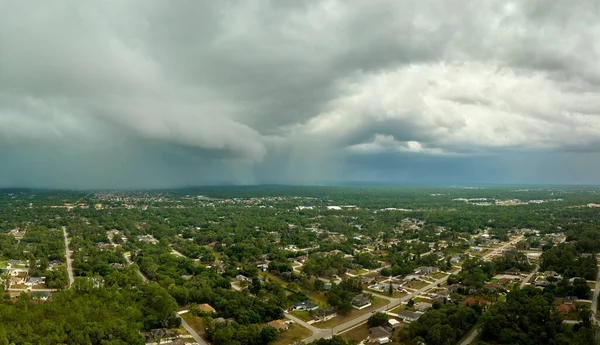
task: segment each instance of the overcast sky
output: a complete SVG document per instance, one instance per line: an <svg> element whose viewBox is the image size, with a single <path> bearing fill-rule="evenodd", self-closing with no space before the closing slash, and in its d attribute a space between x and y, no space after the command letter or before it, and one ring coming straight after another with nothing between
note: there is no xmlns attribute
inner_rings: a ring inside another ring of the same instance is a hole
<svg viewBox="0 0 600 345"><path fill-rule="evenodd" d="M129 0L125 1L37 1L5 0L0 2L0 186L96 188L164 187L221 183L252 184L270 183L303 184L354 181L378 181L394 183L521 183L600 184L600 5L595 1L376 0L338 1L184 1Z"/></svg>

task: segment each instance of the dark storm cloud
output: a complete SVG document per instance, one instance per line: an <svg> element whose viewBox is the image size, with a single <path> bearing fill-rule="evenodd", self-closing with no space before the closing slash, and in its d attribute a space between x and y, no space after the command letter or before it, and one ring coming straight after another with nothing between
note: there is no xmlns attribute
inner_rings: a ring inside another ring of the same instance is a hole
<svg viewBox="0 0 600 345"><path fill-rule="evenodd" d="M41 1L36 3L8 0L0 9L0 158L7 168L0 170L0 185L17 185L95 187L144 187L210 183L304 183L350 179L450 181L464 175L481 182L530 180L556 161L570 162L572 170L545 176L546 182L600 181L587 174L600 144L600 14L594 1L397 1L393 0L300 2L296 1L135 1L121 2Z"/></svg>

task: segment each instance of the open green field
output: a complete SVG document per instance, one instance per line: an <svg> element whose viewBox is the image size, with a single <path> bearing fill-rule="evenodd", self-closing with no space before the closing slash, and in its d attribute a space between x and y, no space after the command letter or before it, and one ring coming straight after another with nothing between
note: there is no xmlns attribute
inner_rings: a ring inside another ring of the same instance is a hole
<svg viewBox="0 0 600 345"><path fill-rule="evenodd" d="M299 341L311 335L313 333L308 329L304 328L296 323L290 325L288 330L284 331L278 335L278 339L271 345L286 345L291 344L297 341Z"/></svg>
<svg viewBox="0 0 600 345"><path fill-rule="evenodd" d="M360 341L367 338L369 335L369 328L367 324L363 324L339 335L346 341L352 340L356 340Z"/></svg>
<svg viewBox="0 0 600 345"><path fill-rule="evenodd" d="M418 290L428 285L426 282L417 280L412 280L414 281L410 281L403 285L406 287Z"/></svg>

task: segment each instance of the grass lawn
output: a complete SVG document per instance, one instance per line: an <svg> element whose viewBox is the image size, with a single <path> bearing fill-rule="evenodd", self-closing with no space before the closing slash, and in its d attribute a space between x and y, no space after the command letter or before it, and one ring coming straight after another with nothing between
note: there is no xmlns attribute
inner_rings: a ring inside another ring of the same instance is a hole
<svg viewBox="0 0 600 345"><path fill-rule="evenodd" d="M588 287L592 290L592 292L594 291L595 287L595 283L589 282L587 282Z"/></svg>
<svg viewBox="0 0 600 345"><path fill-rule="evenodd" d="M401 311L405 310L406 306L406 305L402 304L404 305L399 305L399 306L389 311L392 313L395 313L396 314Z"/></svg>
<svg viewBox="0 0 600 345"><path fill-rule="evenodd" d="M200 336L204 338L205 336L205 326L203 320L199 317L188 312L180 315Z"/></svg>
<svg viewBox="0 0 600 345"><path fill-rule="evenodd" d="M363 324L340 335L343 339L347 341L350 340L356 340L360 341L368 337L369 333L369 328L367 324Z"/></svg>
<svg viewBox="0 0 600 345"><path fill-rule="evenodd" d="M436 280L439 279L443 278L447 276L448 275L441 272L433 272L435 273L431 273L430 276Z"/></svg>
<svg viewBox="0 0 600 345"><path fill-rule="evenodd" d="M4 261L0 261L0 268L7 268L8 264L8 260L2 260Z"/></svg>
<svg viewBox="0 0 600 345"><path fill-rule="evenodd" d="M303 339L311 335L312 333L311 331L301 326L296 323L290 325L289 329L283 332L278 335L278 339L271 345L286 345L291 344L298 340L298 341Z"/></svg>
<svg viewBox="0 0 600 345"><path fill-rule="evenodd" d="M394 298L399 298L403 297L407 295L407 293L396 291L394 291L391 297Z"/></svg>
<svg viewBox="0 0 600 345"><path fill-rule="evenodd" d="M11 287L9 288L14 289L25 289L28 287L24 284L13 284L9 286Z"/></svg>
<svg viewBox="0 0 600 345"><path fill-rule="evenodd" d="M322 306L326 305L327 303L326 297L323 295L310 291L301 290L301 292L305 294L309 299L318 304Z"/></svg>
<svg viewBox="0 0 600 345"><path fill-rule="evenodd" d="M182 327L184 326L182 326L178 328L174 328L170 330L178 333L176 334L182 335L186 335L190 334L185 330L186 329Z"/></svg>
<svg viewBox="0 0 600 345"><path fill-rule="evenodd" d="M378 308L385 305L388 301L384 299L380 298L374 297L372 301L372 306L361 310L353 309L350 313L345 315L341 314L327 321L314 324L315 327L322 328L332 328L351 320L362 315L371 313Z"/></svg>
<svg viewBox="0 0 600 345"><path fill-rule="evenodd" d="M484 250L477 252L470 252L471 255L478 257L482 257L491 252L493 250L489 249L484 249Z"/></svg>
<svg viewBox="0 0 600 345"><path fill-rule="evenodd" d="M417 290L422 288L428 285L428 283L421 281L417 280L413 280L408 282L403 286L406 287L411 288Z"/></svg>
<svg viewBox="0 0 600 345"><path fill-rule="evenodd" d="M313 319L310 315L310 312L308 311L300 311L296 310L298 311L292 311L290 314L304 321L309 321Z"/></svg>
<svg viewBox="0 0 600 345"><path fill-rule="evenodd" d="M38 285L34 285L33 284L32 289L45 289L47 288L46 284L39 284Z"/></svg>
<svg viewBox="0 0 600 345"><path fill-rule="evenodd" d="M353 270L349 273L356 275L360 275L365 273L369 271L365 269L356 269L354 270Z"/></svg>

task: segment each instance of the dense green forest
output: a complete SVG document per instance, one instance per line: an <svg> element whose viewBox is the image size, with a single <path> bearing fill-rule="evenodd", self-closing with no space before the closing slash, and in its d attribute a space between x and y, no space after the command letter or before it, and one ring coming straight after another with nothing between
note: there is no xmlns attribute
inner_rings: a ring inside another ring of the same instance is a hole
<svg viewBox="0 0 600 345"><path fill-rule="evenodd" d="M15 303L0 303L0 317L2 321L0 328L0 342L20 344L44 345L59 344L105 344L120 345L141 344L145 343L139 335L140 330L161 327L173 327L178 325L178 320L174 318L173 312L177 309L177 304L167 291L156 284L142 285L135 289L103 288L94 288L89 281L82 278L77 280L73 288L53 295L52 299L44 303L36 303L24 293Z"/></svg>

